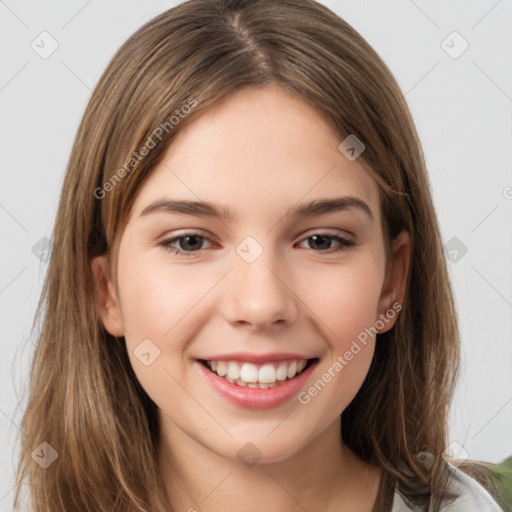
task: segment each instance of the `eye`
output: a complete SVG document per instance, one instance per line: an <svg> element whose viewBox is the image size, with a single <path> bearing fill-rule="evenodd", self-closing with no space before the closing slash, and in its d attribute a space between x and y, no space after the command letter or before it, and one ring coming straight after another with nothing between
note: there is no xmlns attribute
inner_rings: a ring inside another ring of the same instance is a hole
<svg viewBox="0 0 512 512"><path fill-rule="evenodd" d="M328 251L331 252L342 251L346 251L358 244L354 242L341 237L336 235L332 235L327 233L316 233L303 239L302 239L301 243L305 241L313 241L313 245L319 245L322 250L314 252L326 252L325 248L326 249L332 249L332 247L329 247L333 240L339 244L337 248L334 248L334 251Z"/></svg>
<svg viewBox="0 0 512 512"><path fill-rule="evenodd" d="M212 242L210 239L199 233L189 232L179 236L162 242L158 244L168 251L177 255L189 257L203 249L202 242L207 241ZM308 241L312 241L313 245L320 246L320 250L312 249L316 252L326 252L330 253L340 251L346 251L358 244L339 236L319 232L302 239L300 243ZM337 243L339 247L330 247L333 241Z"/></svg>
<svg viewBox="0 0 512 512"><path fill-rule="evenodd" d="M175 255L191 256L191 253L197 252L202 249L202 241L207 240L211 242L211 240L204 236L198 233L190 232L174 238L161 242L159 245L164 247L166 250L174 252ZM175 247L176 242L178 242L178 247Z"/></svg>

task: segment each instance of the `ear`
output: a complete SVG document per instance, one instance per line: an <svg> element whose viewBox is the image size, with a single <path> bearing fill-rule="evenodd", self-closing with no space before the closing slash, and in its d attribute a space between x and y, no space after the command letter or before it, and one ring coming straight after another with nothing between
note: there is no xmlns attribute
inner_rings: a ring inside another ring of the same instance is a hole
<svg viewBox="0 0 512 512"><path fill-rule="evenodd" d="M91 263L91 267L96 286L96 302L98 306L98 312L105 328L110 334L116 337L124 336L125 332L119 302L116 291L111 278L108 273L107 256L103 255L93 259Z"/></svg>
<svg viewBox="0 0 512 512"><path fill-rule="evenodd" d="M410 265L411 247L410 235L407 231L403 230L392 241L391 255L387 266L386 273L379 301L377 320L381 320L385 325L382 329L378 329L378 333L383 333L391 329L395 324L398 314L402 307L405 294L408 274ZM385 313L391 310L394 312L393 316ZM383 322L383 318L387 319Z"/></svg>

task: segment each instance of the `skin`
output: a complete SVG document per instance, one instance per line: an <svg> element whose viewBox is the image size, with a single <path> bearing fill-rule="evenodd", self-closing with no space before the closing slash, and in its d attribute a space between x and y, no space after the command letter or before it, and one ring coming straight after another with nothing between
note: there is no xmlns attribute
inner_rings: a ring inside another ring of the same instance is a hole
<svg viewBox="0 0 512 512"><path fill-rule="evenodd" d="M386 266L378 186L359 160L349 161L338 149L341 139L317 112L300 99L276 87L240 90L207 110L177 135L164 157L141 188L120 241L117 265L118 290L106 272L106 257L97 257L91 265L100 290L99 299L104 327L115 336L125 336L128 352L136 377L158 407L161 430L160 467L168 496L176 510L245 511L348 510L371 511L378 489L380 470L360 460L340 440L340 414L355 396L366 376L374 351L375 337L369 337L367 344L306 406L294 400L268 410L248 410L228 402L200 379L193 363L196 358L237 351L264 353L284 351L319 357L319 363L304 389L308 388L347 350L360 332L373 325L395 302L402 303L410 257L410 237L403 231L393 242L393 255ZM163 212L139 216L146 206L163 198L201 200L229 206L238 218L234 221ZM298 203L342 196L358 196L370 206L374 219L355 208L304 218L286 219L285 211ZM198 232L212 241L200 237L192 251L183 239L173 242L174 249L185 247L192 256L181 256L159 244L189 231ZM147 337L160 349L160 355L149 367L141 363L133 351ZM253 263L247 263L235 250L247 236L252 236L264 251ZM236 453L249 441L262 453L258 463L249 467L241 463ZM308 238L323 231L358 243L346 251L333 239L327 239L326 249ZM378 332L392 328L397 316Z"/></svg>

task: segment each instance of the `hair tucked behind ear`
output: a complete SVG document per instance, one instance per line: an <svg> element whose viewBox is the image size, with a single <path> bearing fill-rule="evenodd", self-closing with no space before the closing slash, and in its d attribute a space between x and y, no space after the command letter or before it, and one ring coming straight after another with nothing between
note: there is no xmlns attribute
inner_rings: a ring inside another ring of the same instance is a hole
<svg viewBox="0 0 512 512"><path fill-rule="evenodd" d="M42 324L32 365L28 405L22 422L21 455L17 481L16 505L20 503L22 484L27 481L33 509L38 512L113 512L163 512L169 510L157 467L158 432L155 405L141 388L130 367L124 340L107 334L100 320L90 261L97 255L110 255L114 277L117 245L135 196L176 133L214 103L237 89L277 84L306 101L325 117L341 138L354 133L367 146L361 159L380 187L382 214L387 246L401 230L409 231L413 243L407 293L395 327L377 338L376 351L370 372L358 395L342 414L342 435L346 444L360 457L381 467L388 477L396 480L403 497L429 511L437 511L445 493L443 452L447 443L447 415L458 369L459 343L455 309L422 150L407 105L389 70L368 43L344 21L313 0L190 0L157 16L132 35L116 53L95 88L76 135L64 181L53 236L54 246L37 314ZM41 468L30 455L41 442L48 442L59 455L47 469ZM167 127L153 149L143 156L138 151L162 124ZM195 105L170 128L169 118L186 105ZM425 451L432 455L429 466L417 456Z"/></svg>

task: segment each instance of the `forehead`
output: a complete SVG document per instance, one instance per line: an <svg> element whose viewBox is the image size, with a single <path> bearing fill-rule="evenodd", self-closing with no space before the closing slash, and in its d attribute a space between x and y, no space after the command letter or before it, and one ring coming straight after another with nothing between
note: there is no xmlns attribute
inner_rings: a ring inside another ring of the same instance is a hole
<svg viewBox="0 0 512 512"><path fill-rule="evenodd" d="M162 197L166 197L210 202L229 206L229 210L237 217L247 214L270 218L296 204L322 198L345 196L358 197L370 206L376 220L379 219L379 194L377 185L360 160L349 161L337 148L343 140L316 111L301 99L277 87L268 87L264 89L241 89L206 110L177 134L161 160L139 191L133 210L133 215L139 215L148 203Z"/></svg>

